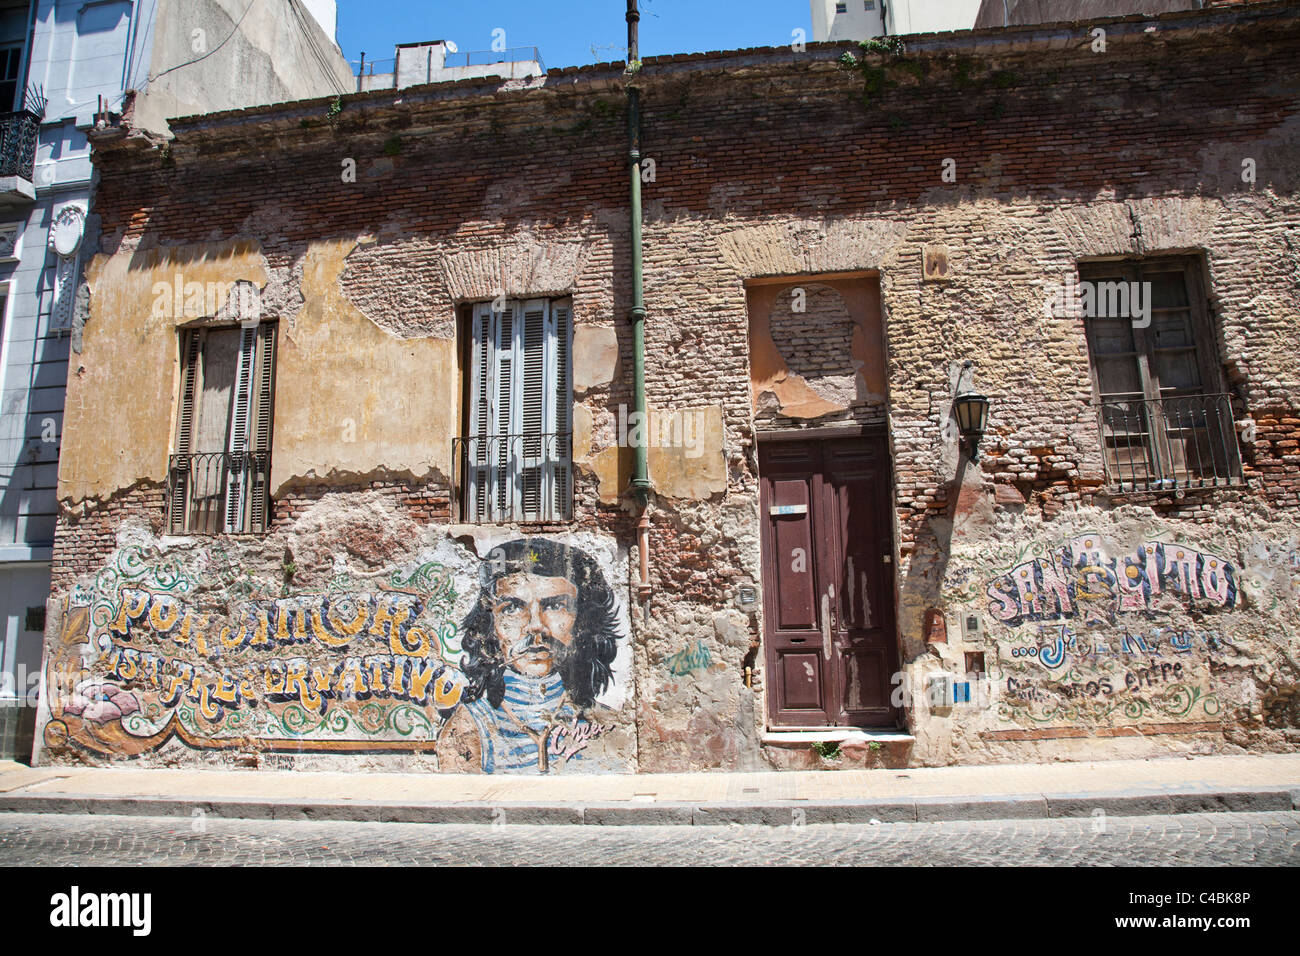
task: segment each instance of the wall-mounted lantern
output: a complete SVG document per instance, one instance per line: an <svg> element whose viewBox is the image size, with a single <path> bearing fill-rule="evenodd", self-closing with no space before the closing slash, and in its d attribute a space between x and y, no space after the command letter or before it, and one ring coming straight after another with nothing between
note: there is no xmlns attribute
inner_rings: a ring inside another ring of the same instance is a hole
<svg viewBox="0 0 1300 956"><path fill-rule="evenodd" d="M953 408L963 443L967 448L971 461L977 461L979 457L979 444L987 425L990 400L985 396L968 390L954 397Z"/></svg>

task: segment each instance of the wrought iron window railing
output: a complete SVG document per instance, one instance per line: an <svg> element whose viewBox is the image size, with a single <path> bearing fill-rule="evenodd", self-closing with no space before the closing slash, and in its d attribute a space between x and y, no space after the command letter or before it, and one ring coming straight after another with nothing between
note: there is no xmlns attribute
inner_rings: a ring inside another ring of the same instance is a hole
<svg viewBox="0 0 1300 956"><path fill-rule="evenodd" d="M572 453L572 432L460 437L453 440L453 463L459 484L456 491L461 520L470 523L496 523L566 521L571 519L573 508Z"/></svg>
<svg viewBox="0 0 1300 956"><path fill-rule="evenodd" d="M1240 456L1229 394L1165 396L1157 400L1103 400L1100 411L1107 475L1110 486L1120 491L1169 490L1227 486L1242 482Z"/></svg>
<svg viewBox="0 0 1300 956"><path fill-rule="evenodd" d="M0 113L0 177L16 176L32 182L40 120L39 115L29 110Z"/></svg>
<svg viewBox="0 0 1300 956"><path fill-rule="evenodd" d="M270 456L269 452L232 453L223 451L170 456L167 527L172 534L215 534L262 533L267 525L269 498Z"/></svg>

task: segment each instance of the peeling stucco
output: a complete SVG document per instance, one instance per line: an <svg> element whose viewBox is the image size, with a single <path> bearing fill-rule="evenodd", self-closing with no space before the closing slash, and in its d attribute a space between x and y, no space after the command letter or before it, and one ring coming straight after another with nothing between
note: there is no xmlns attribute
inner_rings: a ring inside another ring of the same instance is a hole
<svg viewBox="0 0 1300 956"><path fill-rule="evenodd" d="M420 479L434 472L449 473L455 416L446 411L458 407L458 377L454 341L434 338L400 338L372 322L344 295L338 280L356 240L313 242L303 259L303 307L292 322L281 328L276 386L275 451L272 466L272 486L276 495L296 478L405 473ZM337 389L337 382L351 382L353 387Z"/></svg>
<svg viewBox="0 0 1300 956"><path fill-rule="evenodd" d="M63 443L60 456L59 498L74 505L90 498L102 498L142 482L161 482L166 479L174 413L164 420L159 410L174 409L179 366L178 327L208 312L206 295L202 308L191 309L185 306L185 289L196 283L216 293L217 307L224 307L229 284L243 280L262 288L268 280L267 265L257 241L240 239L96 255L87 271L92 335L86 335L81 353L74 357L68 380ZM122 375L124 369L168 369L172 374Z"/></svg>

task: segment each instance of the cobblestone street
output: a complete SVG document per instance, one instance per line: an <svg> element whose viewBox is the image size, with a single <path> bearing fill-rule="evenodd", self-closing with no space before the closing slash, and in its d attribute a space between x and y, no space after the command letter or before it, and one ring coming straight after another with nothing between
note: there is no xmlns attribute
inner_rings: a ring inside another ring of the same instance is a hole
<svg viewBox="0 0 1300 956"><path fill-rule="evenodd" d="M418 865L751 865L982 865L1300 865L1300 813L1279 812L865 825L812 825L800 827L507 826L259 821L80 815L0 814L0 864L45 866L99 865L291 865L314 864Z"/></svg>

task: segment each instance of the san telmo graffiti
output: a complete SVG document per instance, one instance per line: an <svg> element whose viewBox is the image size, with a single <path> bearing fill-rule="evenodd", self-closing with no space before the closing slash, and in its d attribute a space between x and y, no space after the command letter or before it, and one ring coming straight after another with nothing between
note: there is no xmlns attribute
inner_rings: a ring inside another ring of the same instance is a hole
<svg viewBox="0 0 1300 956"><path fill-rule="evenodd" d="M467 615L456 614L458 570L474 559L453 552L456 569L431 560L368 577L364 588L344 573L319 592L264 598L256 582L227 591L228 581L204 582L193 568L125 548L90 586L75 586L65 604L63 631L52 647L44 683L51 710L42 738L53 751L71 744L100 753L132 755L158 748L174 737L191 748L308 751L406 750L436 754L442 769L543 771L583 759L591 745L615 729L614 710L597 700L619 680L614 661L626 635L623 611L597 562L582 550L541 539L527 539L494 547L478 567L479 589ZM193 562L209 571L220 564Z"/></svg>
<svg viewBox="0 0 1300 956"><path fill-rule="evenodd" d="M1145 718L1182 720L1192 716L1217 717L1222 707L1220 692L1225 680L1253 687L1252 668L1240 649L1221 630L1186 627L1122 628L1117 632L1074 632L1069 624L1039 625L1036 641L1003 646L993 670L1002 686L999 714L1004 718L1042 723L1065 721L1107 722L1116 717L1134 721Z"/></svg>
<svg viewBox="0 0 1300 956"><path fill-rule="evenodd" d="M1231 609L1237 605L1239 573L1235 566L1219 556L1172 543L1154 541L1141 544L1128 554L1108 555L1099 535L1082 535L1042 557L1026 561L991 580L987 586L988 610L997 620L1014 627L1028 621L1076 618L1090 609L1112 622L1119 614L1152 613L1161 609L1161 600L1175 597L1183 603L1198 602L1219 609Z"/></svg>
<svg viewBox="0 0 1300 956"><path fill-rule="evenodd" d="M1231 641L1218 631L1203 631L1190 628L1153 628L1147 631L1124 629L1117 635L1095 634L1080 635L1073 632L1068 625L1040 626L1037 644L1012 646L1006 652L1011 661L1036 663L1050 672L1081 662L1092 663L1108 658L1123 660L1130 657L1143 658L1168 654L1186 656L1202 650L1212 654L1235 649Z"/></svg>

